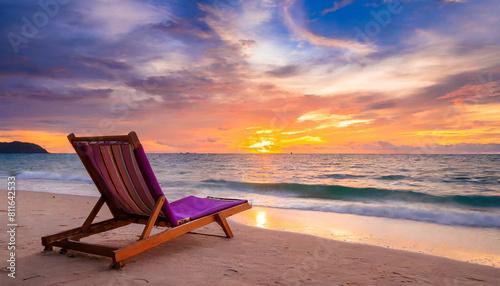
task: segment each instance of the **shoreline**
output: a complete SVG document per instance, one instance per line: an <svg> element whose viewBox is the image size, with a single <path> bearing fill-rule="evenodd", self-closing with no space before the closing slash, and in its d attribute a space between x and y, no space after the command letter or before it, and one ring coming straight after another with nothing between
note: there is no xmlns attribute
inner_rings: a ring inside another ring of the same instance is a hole
<svg viewBox="0 0 500 286"><path fill-rule="evenodd" d="M9 278L3 266L0 281L25 285L57 285L66 283L98 285L112 281L119 283L131 280L138 284L154 283L179 284L189 282L196 285L222 282L226 285L300 285L304 284L319 285L329 285L355 283L362 285L395 285L405 282L434 285L494 285L500 282L500 269L487 266L457 261L445 258L357 243L350 243L306 234L272 230L249 226L238 222L252 215L252 211L261 212L259 207L232 217L230 223L235 235L233 239L190 234L184 235L128 260L125 269L118 271L109 268L110 259L71 251L62 256L56 251L44 252L40 242L41 236L80 225L98 198L27 191L18 191L16 201L18 240L17 244L18 274L16 279ZM123 230L113 231L114 235L103 235L95 239L105 244L123 244L136 239L142 228L138 224ZM211 224L198 232L221 234L220 230L216 224ZM1 189L0 211L5 212L7 208L7 192ZM6 223L1 223L1 243L6 244ZM2 247L0 254L4 266L8 254L6 247ZM107 219L110 215L108 209L99 214L97 220Z"/></svg>
<svg viewBox="0 0 500 286"><path fill-rule="evenodd" d="M431 255L466 262L500 268L500 250L498 246L500 234L500 229L442 225L416 221L338 213L261 207L253 207L252 209L232 218L234 221L248 225L268 229L308 234L339 241L350 242Z"/></svg>

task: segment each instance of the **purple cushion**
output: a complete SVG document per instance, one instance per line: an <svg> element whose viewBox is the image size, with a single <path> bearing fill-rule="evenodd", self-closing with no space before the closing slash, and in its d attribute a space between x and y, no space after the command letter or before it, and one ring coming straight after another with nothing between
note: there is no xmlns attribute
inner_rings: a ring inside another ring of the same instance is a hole
<svg viewBox="0 0 500 286"><path fill-rule="evenodd" d="M175 216L177 221L188 218L192 220L217 212L221 211L228 208L241 204L246 203L246 200L230 201L205 198L200 198L193 196L189 196L170 203L170 206Z"/></svg>

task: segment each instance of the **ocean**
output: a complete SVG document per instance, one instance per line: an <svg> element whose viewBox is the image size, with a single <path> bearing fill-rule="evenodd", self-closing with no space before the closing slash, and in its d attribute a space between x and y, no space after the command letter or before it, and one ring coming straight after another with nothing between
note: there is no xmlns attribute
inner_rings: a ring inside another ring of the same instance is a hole
<svg viewBox="0 0 500 286"><path fill-rule="evenodd" d="M426 222L435 224L500 229L500 155L401 155L329 154L148 154L151 165L168 200L173 201L188 195L242 198L250 200L254 206L277 208L320 211ZM16 176L18 189L23 190L68 194L99 196L98 192L76 154L0 154L0 179L7 189L7 176Z"/></svg>

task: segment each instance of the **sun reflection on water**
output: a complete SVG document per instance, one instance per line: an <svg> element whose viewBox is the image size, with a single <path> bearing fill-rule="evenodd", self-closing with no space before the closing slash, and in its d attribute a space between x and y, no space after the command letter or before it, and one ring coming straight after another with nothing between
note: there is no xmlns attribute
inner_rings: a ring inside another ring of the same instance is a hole
<svg viewBox="0 0 500 286"><path fill-rule="evenodd" d="M267 215L266 211L259 211L256 216L256 224L255 226L262 228L264 228L266 226L267 222Z"/></svg>

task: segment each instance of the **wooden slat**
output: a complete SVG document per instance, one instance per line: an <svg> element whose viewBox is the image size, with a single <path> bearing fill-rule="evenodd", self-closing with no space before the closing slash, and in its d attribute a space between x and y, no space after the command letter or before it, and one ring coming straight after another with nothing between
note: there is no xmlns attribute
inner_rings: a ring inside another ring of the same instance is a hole
<svg viewBox="0 0 500 286"><path fill-rule="evenodd" d="M114 251L120 248L96 244L92 244L84 242L69 240L66 239L55 243L52 245L67 249L70 249L82 252L105 256L108 257L113 257Z"/></svg>
<svg viewBox="0 0 500 286"><path fill-rule="evenodd" d="M73 137L72 140L74 142L99 142L112 141L125 142L129 142L130 144L130 137L127 135L112 135L108 136L91 136Z"/></svg>
<svg viewBox="0 0 500 286"><path fill-rule="evenodd" d="M110 230L125 226L130 224L132 222L130 222L126 220L117 220L111 219L109 223L96 226L92 226L90 227L88 232L82 233L84 232L68 237L71 239L76 240L96 234Z"/></svg>
<svg viewBox="0 0 500 286"><path fill-rule="evenodd" d="M82 228L80 227L75 228L65 231L54 234L48 236L42 237L42 245L46 246L50 246L50 244L57 241L68 238L75 238L79 237L80 238L92 235L98 233L116 228L130 224L131 222L123 220L110 219L103 221L90 225L88 232L84 233L82 232Z"/></svg>
<svg viewBox="0 0 500 286"><path fill-rule="evenodd" d="M93 221L102 207L104 205L105 201L104 197L101 196L94 207L89 215L83 224L81 228L83 232L87 232Z"/></svg>
<svg viewBox="0 0 500 286"><path fill-rule="evenodd" d="M82 233L82 231L81 227L77 227L72 229L61 232L46 236L41 238L42 240L42 245L47 246L49 246L52 242L67 238L78 234ZM114 219L106 221L100 223L110 223L108 222Z"/></svg>
<svg viewBox="0 0 500 286"><path fill-rule="evenodd" d="M150 216L140 237L140 240L143 240L145 238L149 237L149 236L154 225L157 219L163 205L165 201L165 196L160 196L156 202L152 212Z"/></svg>

